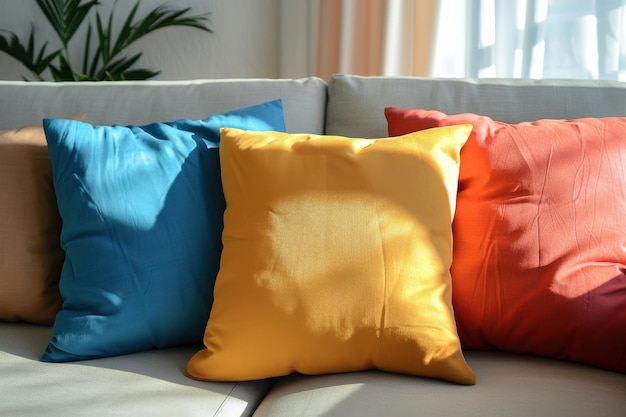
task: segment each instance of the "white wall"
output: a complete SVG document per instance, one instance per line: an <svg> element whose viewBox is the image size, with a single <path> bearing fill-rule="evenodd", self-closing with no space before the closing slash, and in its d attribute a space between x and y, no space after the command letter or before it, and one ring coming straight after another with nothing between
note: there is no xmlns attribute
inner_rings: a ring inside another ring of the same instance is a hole
<svg viewBox="0 0 626 417"><path fill-rule="evenodd" d="M209 14L209 25L215 33L211 34L191 28L166 28L152 33L129 48L129 53L143 51L143 56L137 66L153 70L160 70L161 74L156 79L241 78L259 77L276 79L280 73L280 0L141 0L137 16L143 17L147 11L164 3L178 8L192 7L192 14ZM0 28L17 33L21 39L26 39L31 23L35 25L39 47L45 40L49 40L49 52L59 46L47 22L33 1L0 0ZM31 76L19 63L0 51L0 80L19 80L24 75ZM116 3L116 21L120 26L136 1L122 0ZM74 62L81 63L79 53L83 49L78 33L71 49ZM114 0L103 0L99 10L107 18Z"/></svg>

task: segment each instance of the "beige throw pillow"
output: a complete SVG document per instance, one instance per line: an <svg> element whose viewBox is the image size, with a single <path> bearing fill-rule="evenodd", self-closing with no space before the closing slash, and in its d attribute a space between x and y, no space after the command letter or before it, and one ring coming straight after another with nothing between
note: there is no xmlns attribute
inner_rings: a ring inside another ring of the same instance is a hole
<svg viewBox="0 0 626 417"><path fill-rule="evenodd" d="M52 173L45 135L41 124L36 124L0 133L0 240L2 244L0 251L0 321L23 321L40 324L52 324L61 306L61 298L58 291L58 283L64 255L59 243L61 223L52 182ZM79 120L85 120L85 115L70 117Z"/></svg>

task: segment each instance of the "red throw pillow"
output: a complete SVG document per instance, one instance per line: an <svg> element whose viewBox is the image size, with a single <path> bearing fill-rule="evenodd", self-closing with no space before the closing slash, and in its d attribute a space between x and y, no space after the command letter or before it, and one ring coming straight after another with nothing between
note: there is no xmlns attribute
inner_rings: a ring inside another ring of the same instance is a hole
<svg viewBox="0 0 626 417"><path fill-rule="evenodd" d="M626 373L626 176L626 118L592 118L572 120L543 120L513 124L498 122L487 117L473 114L447 115L437 111L394 108L385 111L391 136L438 126L472 123L474 130L462 151L456 214L453 225L454 255L451 271L453 282L453 300L459 333L465 349L498 348L504 350L572 360Z"/></svg>

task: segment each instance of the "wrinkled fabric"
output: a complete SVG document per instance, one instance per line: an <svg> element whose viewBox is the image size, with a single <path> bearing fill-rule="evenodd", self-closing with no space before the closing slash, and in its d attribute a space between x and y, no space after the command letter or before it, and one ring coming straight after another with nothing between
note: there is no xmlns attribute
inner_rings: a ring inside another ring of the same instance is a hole
<svg viewBox="0 0 626 417"><path fill-rule="evenodd" d="M477 114L446 115L437 111L391 108L386 110L391 136L414 130L460 123L472 123L474 130L462 152L456 215L454 222L454 259L452 265L453 299L460 335L464 348L495 348L577 361L626 373L626 232L626 118L591 118L572 120L541 120L516 124L501 123Z"/></svg>
<svg viewBox="0 0 626 417"><path fill-rule="evenodd" d="M225 204L221 184L218 153L220 128L231 125L252 129L284 129L282 102L277 100L200 120L180 120L169 123L154 123L142 126L93 126L82 122L53 119L44 120L57 199L62 220L61 245L66 253L59 284L63 305L54 322L53 335L42 359L46 361L59 362L119 355L154 348L200 342L213 299L212 293L221 251L222 218Z"/></svg>
<svg viewBox="0 0 626 417"><path fill-rule="evenodd" d="M215 289L215 301L205 330L205 348L190 360L186 371L191 377L209 380L245 380L285 375L294 372L310 374L346 372L373 368L443 379L470 385L476 381L461 352L450 298L451 226L457 188L459 151L472 127L465 125L423 132L394 139L367 139L317 135L245 132L235 129L223 129L220 153L223 185L227 206L224 217L223 252Z"/></svg>

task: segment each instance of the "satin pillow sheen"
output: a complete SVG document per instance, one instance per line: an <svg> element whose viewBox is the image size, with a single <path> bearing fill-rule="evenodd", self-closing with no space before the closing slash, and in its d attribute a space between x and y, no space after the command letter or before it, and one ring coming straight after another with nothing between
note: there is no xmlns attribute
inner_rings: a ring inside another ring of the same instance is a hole
<svg viewBox="0 0 626 417"><path fill-rule="evenodd" d="M575 361L626 373L626 149L626 118L586 118L574 120L543 120L514 124L501 123L484 116L473 114L447 115L438 111L415 109L387 108L386 113L390 135L401 135L411 131L470 122L475 128L462 152L456 215L454 222L454 260L452 264L453 298L459 332L464 349L496 348L519 353L527 353Z"/></svg>
<svg viewBox="0 0 626 417"><path fill-rule="evenodd" d="M52 119L44 120L60 214L63 221L61 244L66 253L59 286L64 305L54 321L53 335L42 357L43 361L60 362L118 355L149 349L200 342L212 302L213 283L218 270L225 203L221 185L218 152L220 128L226 126L265 130L284 130L282 101L277 100L201 120L182 120L138 126L94 126L81 122Z"/></svg>
<svg viewBox="0 0 626 417"><path fill-rule="evenodd" d="M51 165L42 123L38 123L7 131L0 132L0 241L4 243L0 256L0 321L23 321L38 324L51 325L62 304L58 286L64 255L59 242L61 223L52 182ZM68 118L84 121L85 114Z"/></svg>
<svg viewBox="0 0 626 417"><path fill-rule="evenodd" d="M189 360L186 374L199 380L228 381L259 379L292 373L317 374L375 369L444 379L462 384L475 384L475 377L461 352L450 299L451 225L457 185L459 152L472 127L465 125L422 132L395 139L366 139L271 132L246 132L236 129L223 129L220 156L226 204L221 265L215 287L215 300L204 335L205 348Z"/></svg>

